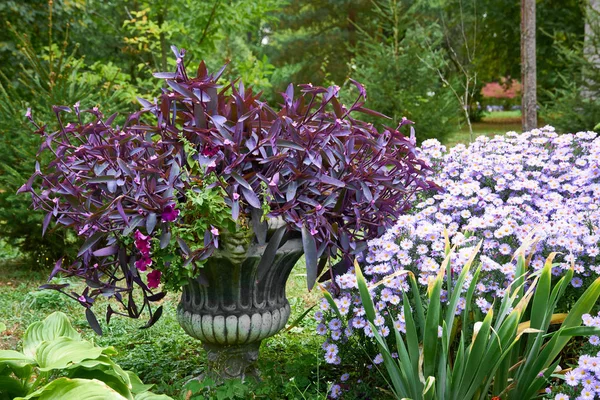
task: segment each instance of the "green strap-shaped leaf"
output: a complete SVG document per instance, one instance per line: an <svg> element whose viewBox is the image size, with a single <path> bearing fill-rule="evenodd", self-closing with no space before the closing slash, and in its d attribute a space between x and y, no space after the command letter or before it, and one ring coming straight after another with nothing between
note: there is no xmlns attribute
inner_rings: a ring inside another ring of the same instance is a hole
<svg viewBox="0 0 600 400"><path fill-rule="evenodd" d="M436 381L435 377L431 376L426 379L425 386L423 392L423 399L426 400L437 400L436 393L436 384L435 386Z"/></svg>

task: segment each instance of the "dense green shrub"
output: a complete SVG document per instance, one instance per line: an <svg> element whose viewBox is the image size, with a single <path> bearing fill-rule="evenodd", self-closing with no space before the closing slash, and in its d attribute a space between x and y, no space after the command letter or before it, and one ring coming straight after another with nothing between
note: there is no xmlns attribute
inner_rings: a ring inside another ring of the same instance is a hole
<svg viewBox="0 0 600 400"><path fill-rule="evenodd" d="M135 93L127 80L127 76L112 64L86 66L84 60L76 55L75 51L68 53L66 44L61 48L55 45L38 54L27 37L14 32L21 45L20 54L27 62L21 66L21 73L11 77L0 75L0 124L0 237L27 256L33 265L49 265L65 254L70 254L69 248L75 250L75 236L60 232L42 237L41 228L43 214L32 210L27 199L16 195L16 191L34 171L37 150L41 141L40 136L31 134L31 125L26 122L25 113L29 107L41 121L54 121L53 105L71 105L79 100L83 109L100 106L126 111L132 104Z"/></svg>
<svg viewBox="0 0 600 400"><path fill-rule="evenodd" d="M542 105L541 114L545 121L554 126L561 132L572 132L593 130L600 122L600 23L600 13L589 10L587 39L573 46L561 45L556 47L561 61L566 67L557 74L555 80L556 86L542 91L542 95L546 96L550 100Z"/></svg>
<svg viewBox="0 0 600 400"><path fill-rule="evenodd" d="M415 122L416 136L419 142L429 138L437 138L441 140L449 133L456 129L459 106L451 91L444 86L436 72L430 68L442 58L437 50L423 51L422 43L429 40L432 35L441 40L441 32L426 32L412 23L415 14L409 8L391 1L387 8L382 5L379 10L381 23L379 32L374 34L363 32L363 39L360 43L361 48L353 60L351 76L365 85L369 94L367 106L392 118L393 122L379 118L371 121L392 125L405 117Z"/></svg>
<svg viewBox="0 0 600 400"><path fill-rule="evenodd" d="M584 87L580 85L569 76L569 78L564 77L565 83L565 87L555 89L549 93L550 101L542 108L541 113L544 121L556 127L559 132L570 132L594 130L598 123L600 123L600 91L587 95ZM597 83L600 85L600 78Z"/></svg>

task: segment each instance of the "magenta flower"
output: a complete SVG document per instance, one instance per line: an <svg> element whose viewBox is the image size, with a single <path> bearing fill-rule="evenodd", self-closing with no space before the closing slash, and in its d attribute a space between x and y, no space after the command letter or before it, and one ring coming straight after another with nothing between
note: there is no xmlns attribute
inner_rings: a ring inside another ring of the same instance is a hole
<svg viewBox="0 0 600 400"><path fill-rule="evenodd" d="M176 220L180 212L179 210L175 209L174 205L171 204L166 206L161 215L161 217L164 221L171 222Z"/></svg>
<svg viewBox="0 0 600 400"><path fill-rule="evenodd" d="M206 145L201 154L205 157L212 157L218 153L219 149L218 147L214 147L207 145Z"/></svg>
<svg viewBox="0 0 600 400"><path fill-rule="evenodd" d="M219 234L219 230L215 227L211 225L211 231L210 229L211 233L215 236L218 236Z"/></svg>
<svg viewBox="0 0 600 400"><path fill-rule="evenodd" d="M158 287L160 280L161 276L161 272L157 270L154 270L147 275L148 283L148 287L153 289Z"/></svg>
<svg viewBox="0 0 600 400"><path fill-rule="evenodd" d="M151 259L149 254L144 254L140 259L135 262L135 265L138 270L143 272L146 271L147 267L152 265L152 259Z"/></svg>
<svg viewBox="0 0 600 400"><path fill-rule="evenodd" d="M150 254L150 236L143 235L139 230L136 230L135 234L134 235L135 243L135 247L145 256L149 256Z"/></svg>

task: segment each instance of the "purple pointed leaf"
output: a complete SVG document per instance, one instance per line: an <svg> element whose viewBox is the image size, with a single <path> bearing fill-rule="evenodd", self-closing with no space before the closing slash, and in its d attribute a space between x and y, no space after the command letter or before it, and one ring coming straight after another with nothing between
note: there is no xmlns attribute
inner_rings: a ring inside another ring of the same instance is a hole
<svg viewBox="0 0 600 400"><path fill-rule="evenodd" d="M110 322L111 317L114 312L109 304L107 307L106 318L106 320L107 326Z"/></svg>
<svg viewBox="0 0 600 400"><path fill-rule="evenodd" d="M117 203L117 208L118 212L121 217L123 221L126 226L129 226L129 219L126 214L123 208L121 200L120 199Z"/></svg>
<svg viewBox="0 0 600 400"><path fill-rule="evenodd" d="M151 327L159 320L162 315L163 311L163 307L161 304L155 311L152 315L147 324L140 328L142 329L146 329Z"/></svg>
<svg viewBox="0 0 600 400"><path fill-rule="evenodd" d="M50 222L52 217L52 213L47 213L44 218L43 220L42 229L42 236L44 236L48 226Z"/></svg>
<svg viewBox="0 0 600 400"><path fill-rule="evenodd" d="M154 107L154 105L148 101L140 97L137 97L138 102L146 109L150 109Z"/></svg>
<svg viewBox="0 0 600 400"><path fill-rule="evenodd" d="M157 217L156 213L150 212L147 217L146 220L146 229L148 234L150 234L153 232L157 222Z"/></svg>
<svg viewBox="0 0 600 400"><path fill-rule="evenodd" d="M300 151L305 151L306 149L302 146L298 144L291 141L282 139L278 139L276 142L277 146L280 147L292 149Z"/></svg>
<svg viewBox="0 0 600 400"><path fill-rule="evenodd" d="M297 180L292 180L288 185L286 192L286 200L287 202L291 202L295 197L298 186Z"/></svg>
<svg viewBox="0 0 600 400"><path fill-rule="evenodd" d="M370 115L387 119L391 119L391 117L389 117L383 114L373 110L363 107L357 107L352 110L364 113Z"/></svg>
<svg viewBox="0 0 600 400"><path fill-rule="evenodd" d="M240 209L240 207L239 200L233 200L232 203L232 219L235 221L237 221L239 217Z"/></svg>
<svg viewBox="0 0 600 400"><path fill-rule="evenodd" d="M257 269L257 281L262 283L265 276L266 276L270 269L274 267L273 263L275 259L276 253L280 246L280 244L286 231L286 227L284 226L275 231L270 239L260 260Z"/></svg>
<svg viewBox="0 0 600 400"><path fill-rule="evenodd" d="M100 336L103 334L102 329L96 317L90 308L86 308L85 314L88 322L90 326L94 331L94 332Z"/></svg>
<svg viewBox="0 0 600 400"><path fill-rule="evenodd" d="M77 255L78 257L82 255L86 252L102 239L105 235L103 232L96 232L96 233L89 237L84 243L80 249Z"/></svg>
<svg viewBox="0 0 600 400"><path fill-rule="evenodd" d="M261 203L257 195L256 195L252 189L248 189L242 186L240 188L244 198L250 206L251 206L255 208L261 208Z"/></svg>
<svg viewBox="0 0 600 400"><path fill-rule="evenodd" d="M231 175L234 179L237 182L243 187L249 190L253 190L252 189L250 185L244 178L240 176L237 172L233 171L231 174Z"/></svg>
<svg viewBox="0 0 600 400"><path fill-rule="evenodd" d="M338 187L342 188L346 186L346 184L338 179L332 177L327 175L322 175L320 178L321 182Z"/></svg>
<svg viewBox="0 0 600 400"><path fill-rule="evenodd" d="M165 292L160 292L155 294L147 296L147 299L152 302L160 301L161 300L165 297L167 293Z"/></svg>
<svg viewBox="0 0 600 400"><path fill-rule="evenodd" d="M104 257L117 254L118 252L118 247L114 245L112 246L108 246L97 250L93 252L93 255L97 257Z"/></svg>
<svg viewBox="0 0 600 400"><path fill-rule="evenodd" d="M178 93L190 99L195 98L195 96L192 92L180 85L174 81L170 80L166 80L167 84Z"/></svg>
<svg viewBox="0 0 600 400"><path fill-rule="evenodd" d="M191 254L192 252L188 245L187 244L184 240L178 237L176 240L180 248L185 256L187 256ZM209 232L208 229L207 232Z"/></svg>
<svg viewBox="0 0 600 400"><path fill-rule="evenodd" d="M153 75L155 78L162 79L173 79L177 77L177 74L173 72L156 72L158 73L153 73Z"/></svg>
<svg viewBox="0 0 600 400"><path fill-rule="evenodd" d="M317 278L317 249L315 240L308 229L303 225L301 230L302 236L302 240L305 257L306 268L307 272L307 286L310 291L313 288Z"/></svg>
<svg viewBox="0 0 600 400"><path fill-rule="evenodd" d="M99 176L92 178L88 180L88 183L114 183L116 180L114 176L111 176L107 175L105 176Z"/></svg>

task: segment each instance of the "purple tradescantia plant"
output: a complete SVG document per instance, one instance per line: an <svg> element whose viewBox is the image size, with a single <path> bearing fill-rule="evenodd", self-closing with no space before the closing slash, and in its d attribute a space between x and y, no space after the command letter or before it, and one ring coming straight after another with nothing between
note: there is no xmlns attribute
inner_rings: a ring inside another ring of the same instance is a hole
<svg viewBox="0 0 600 400"><path fill-rule="evenodd" d="M83 123L79 109L75 108L77 122L64 124L59 112L72 112L68 107L55 107L60 129L52 134L37 126L43 140L41 151L51 151L55 158L42 173L38 164L34 174L19 191L31 193L34 207L45 210L44 232L53 218L59 224L72 228L86 239L75 263L65 268L59 261L52 275L60 271L84 278L89 286L80 302L89 309L98 295L114 297L123 305L129 317L138 317L146 307L150 314L149 326L157 320L161 311L151 312L150 303L163 297L163 293L152 293L162 277L159 269L149 272L146 284L139 273L153 267L148 239L153 237L159 240L161 250L174 242L186 264L201 264L218 245L219 233L224 227L210 225L204 233L204 246L194 251L180 237L171 237L175 227L186 223L179 216L178 204L183 204L188 190L202 190L195 184L209 176L215 178L211 186L221 188L233 220L250 220L256 244L264 244L267 239L267 222L261 217L279 218L285 222L285 229L302 237L306 257L308 287L312 288L319 276L329 267L324 279L346 270L352 258L364 250L366 241L383 234L407 208L416 191L437 189L428 179L429 167L417 157L414 138L407 138L397 130L411 122L404 119L398 129L386 128L380 133L375 127L356 118L358 112L378 114L363 107L366 97L365 89L354 81L360 95L349 108L338 101L338 87L324 88L300 84L298 95L291 84L283 95L283 104L276 110L260 100L260 96L241 83L222 86L217 83L223 71L210 75L202 61L194 78L189 78L182 62L185 52L173 48L178 60L176 73L156 73L168 86L154 103L141 99L142 110L129 116L123 127L113 126L115 115L106 119L95 109L86 111L93 115L93 122ZM133 300L132 289L137 286L142 290L144 302L140 309ZM93 326L99 327L90 311L88 319ZM35 190L33 184L41 178L41 189ZM334 258L342 260L333 266L327 262ZM190 156L201 169L191 167ZM107 318L115 312L109 307ZM47 286L63 291L64 287Z"/></svg>

